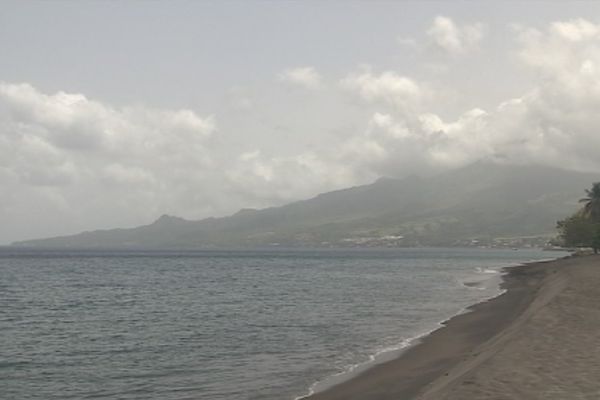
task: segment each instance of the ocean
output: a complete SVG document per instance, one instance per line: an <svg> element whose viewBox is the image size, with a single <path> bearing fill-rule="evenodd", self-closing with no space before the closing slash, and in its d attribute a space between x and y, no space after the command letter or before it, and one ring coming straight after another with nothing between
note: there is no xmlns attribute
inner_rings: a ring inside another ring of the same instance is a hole
<svg viewBox="0 0 600 400"><path fill-rule="evenodd" d="M499 294L500 268L529 261L561 257L567 253L530 250L450 249L383 249L208 251L180 252L140 251L52 251L0 248L0 397L4 399L156 399L291 400L342 380L373 364L394 357L419 337L439 327L441 322L465 310L468 306Z"/></svg>

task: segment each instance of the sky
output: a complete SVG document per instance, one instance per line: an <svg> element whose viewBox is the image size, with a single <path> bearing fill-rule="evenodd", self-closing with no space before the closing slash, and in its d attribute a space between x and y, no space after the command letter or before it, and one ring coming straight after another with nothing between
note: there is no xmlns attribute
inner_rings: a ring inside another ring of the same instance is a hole
<svg viewBox="0 0 600 400"><path fill-rule="evenodd" d="M600 2L556 1L194 1L0 1L0 245L25 239L71 234L89 230L136 226L150 223L163 214L195 219L232 214L240 209L276 206L332 190L368 183L384 176L400 178L412 174L430 174L467 165L481 159L507 163L550 165L585 171L600 171Z"/></svg>

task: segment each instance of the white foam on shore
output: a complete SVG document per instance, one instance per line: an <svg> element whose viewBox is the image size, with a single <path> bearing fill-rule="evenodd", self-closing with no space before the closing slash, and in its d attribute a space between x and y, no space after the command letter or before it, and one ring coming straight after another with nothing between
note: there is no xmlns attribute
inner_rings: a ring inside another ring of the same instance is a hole
<svg viewBox="0 0 600 400"><path fill-rule="evenodd" d="M502 283L503 269L506 267L510 267L512 264L490 268L475 267L473 273L468 276L458 280L459 284L463 287L467 289L483 291L491 289L491 285L498 287Z"/></svg>
<svg viewBox="0 0 600 400"><path fill-rule="evenodd" d="M350 365L342 371L317 381L310 386L307 394L295 397L294 400L302 400L316 393L324 391L341 383L349 380L363 372L377 365L397 358L410 347L416 345L426 337L439 329L443 328L452 318L470 312L471 306L488 301L505 293L506 289L499 289L498 293L482 299L478 302L463 308L456 313L445 319L437 323L435 327L410 338L402 340L399 344L385 347L370 355L368 360L360 363Z"/></svg>
<svg viewBox="0 0 600 400"><path fill-rule="evenodd" d="M436 326L417 335L403 340L398 345L388 346L383 348L370 355L366 361L350 365L342 371L315 382L308 388L308 393L294 398L294 400L302 400L314 394L324 391L341 383L349 380L363 372L377 365L397 358L410 347L416 345L426 337L439 329L443 328L452 318L470 312L475 305L489 301L504 294L508 291L500 287L504 279L498 279L497 288L497 292L490 296L484 297L472 304L461 309L457 312L449 317L437 323ZM490 275L490 277L481 280L481 282L494 280L495 277L502 277L508 273L507 269L522 266L531 263L549 262L558 259L558 257L544 259L527 261L516 264L509 264L500 266L493 268L476 268L476 273ZM481 290L490 289L484 286ZM463 283L464 287L472 288Z"/></svg>
<svg viewBox="0 0 600 400"><path fill-rule="evenodd" d="M366 370L374 366L396 358L416 341L428 335L441 327L439 326L431 330L418 335L413 338L402 340L399 344L382 348L369 356L368 360L360 363L350 365L342 371L317 381L310 386L307 394L296 397L294 400L300 400L344 382L356 376Z"/></svg>
<svg viewBox="0 0 600 400"><path fill-rule="evenodd" d="M496 269L478 267L475 269L477 273L486 274L496 274L500 273L500 271Z"/></svg>

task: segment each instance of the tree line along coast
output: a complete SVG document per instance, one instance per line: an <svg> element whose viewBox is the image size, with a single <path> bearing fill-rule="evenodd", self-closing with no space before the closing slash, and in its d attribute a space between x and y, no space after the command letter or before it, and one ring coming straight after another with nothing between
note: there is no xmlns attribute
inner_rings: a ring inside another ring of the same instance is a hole
<svg viewBox="0 0 600 400"><path fill-rule="evenodd" d="M584 204L580 209L570 216L557 222L557 228L559 232L558 240L561 245L565 247L584 248L591 248L596 255L600 249L600 181L593 184L591 189L586 189L586 196L579 201Z"/></svg>

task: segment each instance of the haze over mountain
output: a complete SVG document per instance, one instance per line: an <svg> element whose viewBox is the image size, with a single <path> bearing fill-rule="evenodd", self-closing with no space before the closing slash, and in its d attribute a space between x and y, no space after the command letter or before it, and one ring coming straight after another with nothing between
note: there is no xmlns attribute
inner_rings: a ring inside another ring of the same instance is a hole
<svg viewBox="0 0 600 400"><path fill-rule="evenodd" d="M382 178L371 184L321 194L311 199L261 210L245 209L229 217L190 221L165 214L152 224L130 229L103 230L62 237L19 242L14 244L24 246L65 247L193 248L236 247L278 245L284 246L437 245L461 245L476 240L486 243L492 238L527 236L553 236L556 221L574 211L583 192L599 176L591 174L540 166L515 166L479 162L469 166L430 177L413 176L403 179Z"/></svg>
<svg viewBox="0 0 600 400"><path fill-rule="evenodd" d="M362 225L374 226L373 235L399 230L420 242L422 229L406 219L415 213L409 198L426 196L411 175L427 176L467 166L479 160L501 160L507 164L558 166L572 170L600 172L600 20L600 2L515 2L429 1L371 2L341 1L315 2L214 1L192 2L31 2L4 0L0 18L0 178L0 245L34 238L67 235L89 230L138 227L165 213L196 221L230 215L242 208L278 207L331 191L368 184L385 175L401 181L380 182L363 190L393 190L394 182L403 190L396 195L400 205L339 214L346 204L290 225L278 221L275 234L267 225L278 213L299 212L306 203L193 224L194 240L175 229L168 230L176 242L226 243L316 242L370 235ZM431 233L451 225L452 216L433 218L433 200L422 201ZM385 211L399 216L400 220L366 222ZM248 220L241 233L223 226ZM374 195L374 204L385 203ZM217 226L201 236L212 223Z"/></svg>

